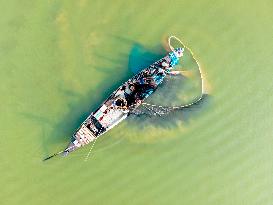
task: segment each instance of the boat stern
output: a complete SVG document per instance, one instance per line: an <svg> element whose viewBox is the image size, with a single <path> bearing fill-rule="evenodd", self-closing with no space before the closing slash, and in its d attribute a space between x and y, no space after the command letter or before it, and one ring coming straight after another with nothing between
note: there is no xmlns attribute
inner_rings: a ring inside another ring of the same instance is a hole
<svg viewBox="0 0 273 205"><path fill-rule="evenodd" d="M66 156L70 153L74 151L79 148L84 146L95 140L97 136L92 132L88 128L85 124L82 124L79 129L75 132L71 140L71 141L67 147L63 152L63 156Z"/></svg>

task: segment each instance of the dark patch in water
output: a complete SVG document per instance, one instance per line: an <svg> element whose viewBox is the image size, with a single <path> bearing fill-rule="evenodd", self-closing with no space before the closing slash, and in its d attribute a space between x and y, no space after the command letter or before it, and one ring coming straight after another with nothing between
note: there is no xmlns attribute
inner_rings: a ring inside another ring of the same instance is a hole
<svg viewBox="0 0 273 205"><path fill-rule="evenodd" d="M157 53L151 52L141 45L137 43L136 42L133 46L129 55L128 67L131 72L135 74L148 67L156 61L165 56L167 54Z"/></svg>

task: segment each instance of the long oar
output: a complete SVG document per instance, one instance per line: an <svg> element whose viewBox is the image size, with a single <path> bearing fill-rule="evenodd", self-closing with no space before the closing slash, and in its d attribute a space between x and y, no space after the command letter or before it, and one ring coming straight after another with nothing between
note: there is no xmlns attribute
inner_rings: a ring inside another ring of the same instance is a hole
<svg viewBox="0 0 273 205"><path fill-rule="evenodd" d="M59 152L58 152L48 157L43 160L44 161L48 160L54 157L63 153L65 151L61 151Z"/></svg>

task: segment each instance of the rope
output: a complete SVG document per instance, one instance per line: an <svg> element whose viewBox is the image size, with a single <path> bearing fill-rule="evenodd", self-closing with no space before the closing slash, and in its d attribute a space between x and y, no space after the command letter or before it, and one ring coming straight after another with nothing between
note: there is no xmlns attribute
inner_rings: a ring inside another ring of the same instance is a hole
<svg viewBox="0 0 273 205"><path fill-rule="evenodd" d="M85 163L88 159L92 151L97 140L101 134L99 133L102 131L103 127L102 126L98 132L98 135L95 139L90 149L89 150L89 151L85 157L84 159Z"/></svg>
<svg viewBox="0 0 273 205"><path fill-rule="evenodd" d="M89 151L84 160L86 162L88 159L91 153L91 151L92 151L97 139L96 137L90 149L89 150Z"/></svg>
<svg viewBox="0 0 273 205"><path fill-rule="evenodd" d="M183 105L179 106L169 106L171 107L146 103L143 102L142 105L146 105L150 106L155 107L166 109L176 110L191 106L192 105L197 103L203 98L204 92L204 83L203 76L201 71L201 67L192 50L183 43L180 39L175 36L170 36L168 39L168 43L171 50L173 51L175 50L173 46L171 44L171 39L174 39L181 43L181 45L189 51L192 56L198 67L199 72L201 81L201 94L198 98L198 99L193 101L193 102ZM147 108L146 106L143 107Z"/></svg>

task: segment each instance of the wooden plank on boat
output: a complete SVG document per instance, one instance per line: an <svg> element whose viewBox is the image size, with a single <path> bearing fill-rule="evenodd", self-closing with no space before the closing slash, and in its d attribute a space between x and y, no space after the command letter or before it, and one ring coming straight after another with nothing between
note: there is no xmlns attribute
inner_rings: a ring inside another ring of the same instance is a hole
<svg viewBox="0 0 273 205"><path fill-rule="evenodd" d="M82 124L80 128L75 134L74 136L78 141L81 145L82 146L83 146L91 142L92 141L96 139L94 138L96 138L88 128L83 124Z"/></svg>

